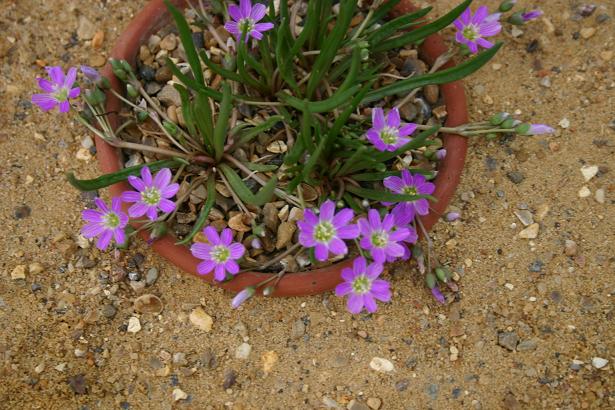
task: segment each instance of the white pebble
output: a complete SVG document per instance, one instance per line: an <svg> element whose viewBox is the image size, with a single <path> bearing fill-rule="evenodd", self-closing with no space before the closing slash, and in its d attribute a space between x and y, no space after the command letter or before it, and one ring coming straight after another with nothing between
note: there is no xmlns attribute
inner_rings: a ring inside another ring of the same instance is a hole
<svg viewBox="0 0 615 410"><path fill-rule="evenodd" d="M605 190L602 188L598 189L597 189L595 193L595 199L598 203L603 204L605 203Z"/></svg>
<svg viewBox="0 0 615 410"><path fill-rule="evenodd" d="M127 331L130 333L136 333L140 331L141 330L141 326L140 322L138 318L133 316L129 319L128 324Z"/></svg>
<svg viewBox="0 0 615 410"><path fill-rule="evenodd" d="M178 388L175 388L172 393L173 400L175 401L184 400L188 398L188 396L185 392Z"/></svg>
<svg viewBox="0 0 615 410"><path fill-rule="evenodd" d="M600 369L604 367L608 364L609 361L606 359L599 357L593 357L592 360L592 364L595 368Z"/></svg>
<svg viewBox="0 0 615 410"><path fill-rule="evenodd" d="M591 165L587 165L582 167L581 166L580 170L586 182L590 181L597 174L599 170L598 166L594 165L590 166Z"/></svg>
<svg viewBox="0 0 615 410"><path fill-rule="evenodd" d="M591 192L587 186L584 186L579 190L578 195L581 198L586 198L590 196L591 194Z"/></svg>
<svg viewBox="0 0 615 410"><path fill-rule="evenodd" d="M386 372L391 372L395 369L393 363L386 359L377 357L374 357L370 362L370 367L374 370L381 372L388 373Z"/></svg>
<svg viewBox="0 0 615 410"><path fill-rule="evenodd" d="M235 358L242 360L247 360L250 354L252 349L251 345L250 345L246 343L242 343L235 351Z"/></svg>
<svg viewBox="0 0 615 410"><path fill-rule="evenodd" d="M564 129L565 129L569 128L570 124L570 122L567 118L563 118L559 123L560 127Z"/></svg>
<svg viewBox="0 0 615 410"><path fill-rule="evenodd" d="M514 289L514 285L510 283L506 283L504 286L508 289L512 291Z"/></svg>

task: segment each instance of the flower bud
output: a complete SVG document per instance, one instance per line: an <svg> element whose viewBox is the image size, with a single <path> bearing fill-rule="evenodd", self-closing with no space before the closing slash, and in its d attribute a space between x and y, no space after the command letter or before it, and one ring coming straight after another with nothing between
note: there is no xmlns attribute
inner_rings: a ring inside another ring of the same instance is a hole
<svg viewBox="0 0 615 410"><path fill-rule="evenodd" d="M417 244L416 244L412 246L411 250L412 254L415 258L422 257L423 255L423 251L421 246Z"/></svg>
<svg viewBox="0 0 615 410"><path fill-rule="evenodd" d="M447 268L442 266L435 268L435 272L436 276L441 282L446 283L447 283L448 279L449 279L450 275Z"/></svg>
<svg viewBox="0 0 615 410"><path fill-rule="evenodd" d="M444 295L440 292L440 290L437 286L431 289L431 291L433 296L439 303L443 304L447 303L446 302Z"/></svg>
<svg viewBox="0 0 615 410"><path fill-rule="evenodd" d="M106 97L105 93L101 91L98 87L94 87L93 89L89 89L85 90L84 95L85 100L91 105L94 106L102 105L105 101Z"/></svg>
<svg viewBox="0 0 615 410"><path fill-rule="evenodd" d="M124 82L128 80L128 74L124 68L123 67L120 60L112 59L110 59L110 63L114 74L117 78Z"/></svg>
<svg viewBox="0 0 615 410"><path fill-rule="evenodd" d="M143 122L149 117L149 113L146 111L137 111L136 115L137 119L139 122Z"/></svg>
<svg viewBox="0 0 615 410"><path fill-rule="evenodd" d="M460 214L459 212L448 212L445 217L448 222L453 222L459 219L461 215Z"/></svg>
<svg viewBox="0 0 615 410"><path fill-rule="evenodd" d="M495 126L499 125L503 122L510 117L510 114L506 112L501 112L492 116L489 120L490 124L494 125Z"/></svg>
<svg viewBox="0 0 615 410"><path fill-rule="evenodd" d="M437 279L435 275L432 273L428 273L425 277L426 284L428 288L432 289L436 287L437 283Z"/></svg>
<svg viewBox="0 0 615 410"><path fill-rule="evenodd" d="M499 9L500 12L507 12L511 10L515 5L517 1L518 0L505 0L500 4Z"/></svg>
<svg viewBox="0 0 615 410"><path fill-rule="evenodd" d="M256 238L256 237L251 240L250 244L253 249L260 249L262 248L262 244L260 240L260 239Z"/></svg>
<svg viewBox="0 0 615 410"><path fill-rule="evenodd" d="M236 69L236 59L234 55L229 53L224 56L224 57L222 61L222 64L224 68L230 71L235 71Z"/></svg>
<svg viewBox="0 0 615 410"><path fill-rule="evenodd" d="M138 90L131 84L128 83L126 86L127 94L132 98L136 98L139 94Z"/></svg>
<svg viewBox="0 0 615 410"><path fill-rule="evenodd" d="M515 123L515 119L511 118L509 118L505 120L500 124L500 128L511 129L514 127Z"/></svg>
<svg viewBox="0 0 615 410"><path fill-rule="evenodd" d="M497 133L489 133L485 135L485 138L488 140L493 140L497 139L498 135Z"/></svg>
<svg viewBox="0 0 615 410"><path fill-rule="evenodd" d="M360 56L362 61L366 61L369 60L369 50L367 49L361 49L360 52Z"/></svg>
<svg viewBox="0 0 615 410"><path fill-rule="evenodd" d="M254 295L256 289L252 286L250 286L243 289L243 290L236 294L236 295L232 300L231 305L234 309L238 308L241 304Z"/></svg>
<svg viewBox="0 0 615 410"><path fill-rule="evenodd" d="M523 123L515 127L515 132L521 135L528 135L531 128L531 125L527 123Z"/></svg>
<svg viewBox="0 0 615 410"><path fill-rule="evenodd" d="M435 156L437 159L441 161L445 159L447 154L447 150L444 148L443 148L436 151Z"/></svg>
<svg viewBox="0 0 615 410"><path fill-rule="evenodd" d="M164 120L163 122L163 126L168 133L172 136L176 136L178 134L179 130L176 124L172 122Z"/></svg>
<svg viewBox="0 0 615 410"><path fill-rule="evenodd" d="M168 229L166 222L162 221L158 221L153 224L151 229L150 236L150 240L156 240L160 238L166 234Z"/></svg>
<svg viewBox="0 0 615 410"><path fill-rule="evenodd" d="M252 233L257 236L262 237L266 236L265 235L265 228L264 224L257 224L253 222L251 228L252 226Z"/></svg>
<svg viewBox="0 0 615 410"><path fill-rule="evenodd" d="M264 288L262 292L263 296L271 296L273 293L275 289L275 287L273 286L268 286Z"/></svg>
<svg viewBox="0 0 615 410"><path fill-rule="evenodd" d="M514 13L510 16L509 17L507 21L511 24L516 25L521 25L525 24L526 20L524 19L523 14L522 12L517 12L515 13Z"/></svg>

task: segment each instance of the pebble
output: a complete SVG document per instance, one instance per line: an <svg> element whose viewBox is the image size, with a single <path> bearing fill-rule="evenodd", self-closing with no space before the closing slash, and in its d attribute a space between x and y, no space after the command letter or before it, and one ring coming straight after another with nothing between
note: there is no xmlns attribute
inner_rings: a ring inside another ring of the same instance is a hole
<svg viewBox="0 0 615 410"><path fill-rule="evenodd" d="M537 347L537 342L534 340L529 339L531 340L525 340L519 343L516 348L518 352L532 351L536 349Z"/></svg>
<svg viewBox="0 0 615 410"><path fill-rule="evenodd" d="M154 268L151 268L147 271L145 280L146 286L150 286L154 284L157 281L158 277L158 269L153 267Z"/></svg>
<svg viewBox="0 0 615 410"><path fill-rule="evenodd" d="M372 397L368 398L366 402L369 407L370 408L374 410L379 410L382 405L382 400L378 398L377 398Z"/></svg>
<svg viewBox="0 0 615 410"><path fill-rule="evenodd" d="M354 399L348 403L348 404L346 408L349 410L370 410L369 406L365 403L361 401Z"/></svg>
<svg viewBox="0 0 615 410"><path fill-rule="evenodd" d="M117 308L111 304L106 304L108 305L104 305L101 311L102 315L108 319L110 319L114 318L117 313Z"/></svg>
<svg viewBox="0 0 615 410"><path fill-rule="evenodd" d="M201 307L197 307L190 313L189 318L190 322L196 327L201 330L207 332L211 331L213 324L213 320L210 315L208 315Z"/></svg>
<svg viewBox="0 0 615 410"><path fill-rule="evenodd" d="M519 338L515 332L498 332L498 345L499 345L511 351L514 351L517 345Z"/></svg>
<svg viewBox="0 0 615 410"><path fill-rule="evenodd" d="M599 357L593 357L592 360L592 364L595 368L600 369L604 367L608 364L609 361L606 359Z"/></svg>
<svg viewBox="0 0 615 410"><path fill-rule="evenodd" d="M135 299L134 304L134 308L136 312L143 313L149 313L157 315L161 313L164 307L161 300L156 296L152 294L145 294Z"/></svg>
<svg viewBox="0 0 615 410"><path fill-rule="evenodd" d="M81 14L78 21L77 36L80 40L91 40L97 32L96 28L92 22L88 18Z"/></svg>
<svg viewBox="0 0 615 410"><path fill-rule="evenodd" d="M563 118L559 123L560 127L564 129L565 129L569 128L570 124L570 122L567 118Z"/></svg>
<svg viewBox="0 0 615 410"><path fill-rule="evenodd" d="M263 370L265 374L267 374L271 372L274 366L277 362L279 358L278 354L274 351L268 351L263 354L261 358L263 363Z"/></svg>
<svg viewBox="0 0 615 410"><path fill-rule="evenodd" d="M543 221L546 216L549 212L550 211L550 207L548 204L544 203L537 207L536 212L534 216L535 221L539 222Z"/></svg>
<svg viewBox="0 0 615 410"><path fill-rule="evenodd" d="M587 186L584 186L579 190L578 195L581 198L586 198L590 196L591 196L591 192Z"/></svg>
<svg viewBox="0 0 615 410"><path fill-rule="evenodd" d="M526 228L521 231L518 235L521 238L528 239L532 239L537 238L540 227L538 223L533 223Z"/></svg>
<svg viewBox="0 0 615 410"><path fill-rule="evenodd" d="M396 390L400 392L406 391L410 383L408 379L403 379L396 382L395 387Z"/></svg>
<svg viewBox="0 0 615 410"><path fill-rule="evenodd" d="M89 62L91 66L96 67L101 67L105 65L107 61L107 60L104 55L99 54L95 54L90 57Z"/></svg>
<svg viewBox="0 0 615 410"><path fill-rule="evenodd" d="M576 242L572 240L565 240L565 247L564 251L567 256L574 256L577 254L578 248Z"/></svg>
<svg viewBox="0 0 615 410"><path fill-rule="evenodd" d="M303 321L304 320L299 319L294 322L293 322L291 330L291 339L298 339L302 337L305 333L306 329L306 327Z"/></svg>
<svg viewBox="0 0 615 410"><path fill-rule="evenodd" d="M393 363L388 360L387 359L378 357L374 357L370 362L370 367L374 370L375 370L379 372L385 372L383 373L391 372L395 369Z"/></svg>
<svg viewBox="0 0 615 410"><path fill-rule="evenodd" d="M140 331L141 330L141 326L140 322L138 318L133 316L132 318L131 316L128 322L127 331L130 333L136 333Z"/></svg>
<svg viewBox="0 0 615 410"><path fill-rule="evenodd" d="M166 84L160 91L157 95L158 100L162 103L168 106L173 105L177 106L177 107L181 106L181 97L178 91L172 85Z"/></svg>
<svg viewBox="0 0 615 410"><path fill-rule="evenodd" d="M604 204L606 199L605 190L602 188L598 189L597 189L594 196L596 201L601 204Z"/></svg>
<svg viewBox="0 0 615 410"><path fill-rule="evenodd" d="M252 348L248 343L243 343L235 349L235 358L242 360L247 360L251 352Z"/></svg>
<svg viewBox="0 0 615 410"><path fill-rule="evenodd" d="M338 403L333 399L327 396L323 396L322 400L323 404L326 408L336 409L340 409L340 407Z"/></svg>
<svg viewBox="0 0 615 410"><path fill-rule="evenodd" d="M596 32L596 28L590 27L586 27L588 28L582 28L580 31L581 37L585 39L588 39L592 37Z"/></svg>
<svg viewBox="0 0 615 410"><path fill-rule="evenodd" d="M172 33L166 36L161 40L159 45L161 49L165 50L170 51L174 50L177 46L177 38L174 33L173 35Z"/></svg>
<svg viewBox="0 0 615 410"><path fill-rule="evenodd" d="M524 226L528 226L534 223L534 221L533 216L531 212L527 210L515 210L514 213Z"/></svg>
<svg viewBox="0 0 615 410"><path fill-rule="evenodd" d="M525 179L524 175L520 172L516 171L511 171L506 174L509 180L515 184L519 184Z"/></svg>
<svg viewBox="0 0 615 410"><path fill-rule="evenodd" d="M175 388L172 393L173 400L176 401L184 400L188 398L188 394L179 388Z"/></svg>
<svg viewBox="0 0 615 410"><path fill-rule="evenodd" d="M228 389L234 385L236 381L236 373L234 370L230 369L226 371L225 371L223 383L223 387L224 389Z"/></svg>
<svg viewBox="0 0 615 410"><path fill-rule="evenodd" d="M574 359L576 360L572 360L572 362L570 366L571 369L576 371L581 370L582 367L584 363L583 361L578 360Z"/></svg>
<svg viewBox="0 0 615 410"><path fill-rule="evenodd" d="M18 265L12 270L11 275L11 279L14 280L24 280L26 277L26 266L24 265Z"/></svg>
<svg viewBox="0 0 615 410"><path fill-rule="evenodd" d="M586 182L590 181L592 178L596 176L599 171L599 167L595 165L588 165L581 167L580 170Z"/></svg>
<svg viewBox="0 0 615 410"><path fill-rule="evenodd" d="M23 205L16 207L14 210L14 218L18 220L23 219L30 216L31 214L31 208L27 205Z"/></svg>
<svg viewBox="0 0 615 410"><path fill-rule="evenodd" d="M439 386L436 384L429 384L426 389L426 392L432 400L436 400L439 390Z"/></svg>
<svg viewBox="0 0 615 410"><path fill-rule="evenodd" d="M536 273L541 272L544 265L544 263L540 260L536 260L529 265L528 269L530 272L534 272Z"/></svg>
<svg viewBox="0 0 615 410"><path fill-rule="evenodd" d="M91 44L92 48L97 49L101 48L104 41L105 35L104 31L98 30L93 36Z"/></svg>
<svg viewBox="0 0 615 410"><path fill-rule="evenodd" d="M45 365L43 362L35 367L34 371L38 374L42 373L45 369Z"/></svg>

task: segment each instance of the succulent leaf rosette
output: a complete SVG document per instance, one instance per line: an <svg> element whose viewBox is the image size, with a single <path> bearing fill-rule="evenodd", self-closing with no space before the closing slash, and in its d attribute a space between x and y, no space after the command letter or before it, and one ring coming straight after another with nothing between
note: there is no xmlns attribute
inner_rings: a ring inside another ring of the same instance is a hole
<svg viewBox="0 0 615 410"><path fill-rule="evenodd" d="M505 29L505 13L510 24L524 24L541 16L540 10L514 11L515 1L507 0L495 12L466 0L442 16L431 18L429 7L393 18L387 16L400 0L359 2L285 1L264 3L241 0L236 4L213 0L211 7L180 10L165 0L182 47L173 52L145 48L153 56L136 70L124 60L109 60L114 74L124 84L125 94L110 88L110 80L91 67L47 67L48 78L37 79L42 92L32 95L32 102L45 111L71 112L88 130L129 157L125 169L90 180L79 180L71 173L67 178L79 190L94 191L125 180L131 188L111 201L110 206L98 197L95 201L97 208L83 211L83 235L105 251L112 243L125 250L136 232L149 230L151 243L173 228L179 246L187 246L199 261L198 272L224 282L247 270L271 272L271 278L238 293L230 304L237 308L257 293L271 294L282 275L320 267L349 257L352 267L342 271L335 294L346 298L350 313L375 312L379 302L390 302L392 295L385 265L412 257L436 301L445 303L444 287L457 290L449 269L437 262L429 242L426 251L417 243L420 232L428 239L420 217L429 214L438 162L449 156L438 135L445 133L492 138L501 134L535 135L553 132L547 125L524 123L503 112L485 120L452 128L443 126L446 114L435 115L425 98L437 105L439 97L427 98L427 88L462 79L484 66L502 45L493 38ZM401 55L416 56L415 46L426 38L450 27L455 31L453 47L426 70L397 71ZM149 64L170 71L163 93L149 86L142 66ZM118 128L112 127L104 104L110 92L124 103ZM456 53L462 58L457 65L442 70L442 66ZM452 211L444 217L451 223L461 216ZM417 107L421 115L409 115L408 106Z"/></svg>

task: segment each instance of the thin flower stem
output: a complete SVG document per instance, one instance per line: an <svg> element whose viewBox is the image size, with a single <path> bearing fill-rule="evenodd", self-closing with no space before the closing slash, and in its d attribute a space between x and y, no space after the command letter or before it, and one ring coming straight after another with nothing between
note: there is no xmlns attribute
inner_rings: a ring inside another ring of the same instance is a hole
<svg viewBox="0 0 615 410"><path fill-rule="evenodd" d="M263 270L275 264L283 259L298 249L302 247L300 243L296 243L288 249L274 258L262 265L256 268L256 269L261 270Z"/></svg>
<svg viewBox="0 0 615 410"><path fill-rule="evenodd" d="M218 174L227 188L231 194L235 202L242 211L243 212L247 214L251 214L247 208L243 202L239 197L234 191L223 174L222 172L218 173Z"/></svg>
<svg viewBox="0 0 615 410"><path fill-rule="evenodd" d="M427 255L427 272L431 272L431 254L433 247L433 243L431 239L420 218L415 218L416 223L418 224L424 236L428 246Z"/></svg>
<svg viewBox="0 0 615 410"><path fill-rule="evenodd" d="M353 41L357 39L370 21L374 13L374 9L370 7L370 9L364 20L363 20L361 24L351 39L351 41Z"/></svg>

